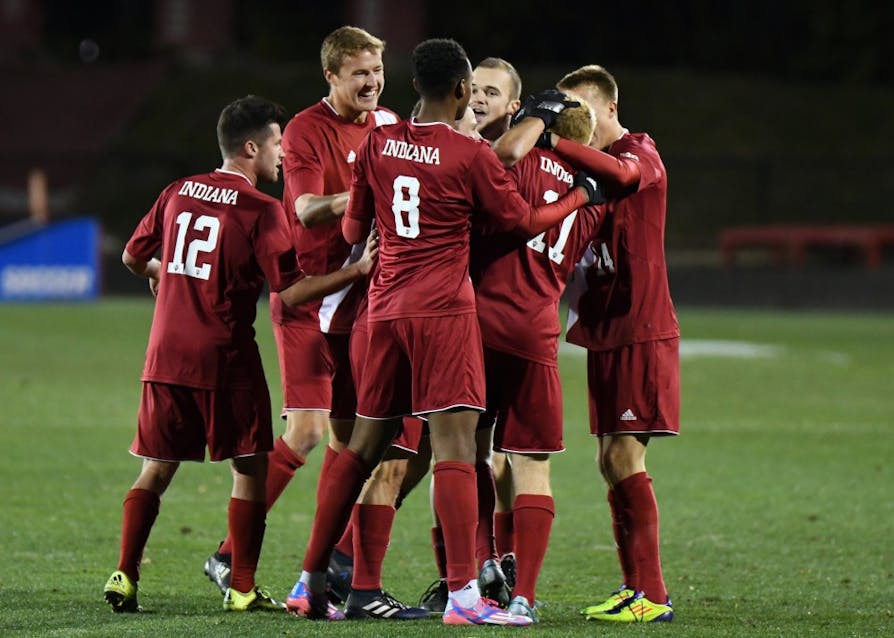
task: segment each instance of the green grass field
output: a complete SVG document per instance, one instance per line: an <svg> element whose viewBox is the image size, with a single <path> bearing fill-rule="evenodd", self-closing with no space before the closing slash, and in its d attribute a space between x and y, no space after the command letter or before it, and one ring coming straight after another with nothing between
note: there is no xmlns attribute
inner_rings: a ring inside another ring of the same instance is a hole
<svg viewBox="0 0 894 638"><path fill-rule="evenodd" d="M116 565L122 499L140 466L127 452L134 431L143 356L151 315L149 299L114 299L91 305L0 306L0 619L0 636L241 636L245 635L412 636L473 636L505 631L522 636L625 636L649 633L665 636L881 636L894 634L894 316L783 314L680 309L684 337L682 436L650 445L649 464L661 511L663 567L678 616L672 624L639 627L598 625L581 620L577 609L603 598L620 582L604 489L593 464L595 444L587 433L584 358L570 351L562 354L566 409L566 452L553 462L558 516L537 593L546 602L539 625L526 630L445 627L437 620L406 624L368 623L315 624L283 614L224 614L218 593L202 574L202 563L225 533L230 477L227 465L184 465L166 496L146 551L141 583L142 615L114 615L102 600L102 586ZM320 453L315 453L270 514L258 578L282 598L294 582L309 532ZM399 513L385 571L385 584L397 597L413 602L436 575L430 551L427 489L412 494ZM278 374L266 306L260 307L258 325L274 406L279 404Z"/></svg>

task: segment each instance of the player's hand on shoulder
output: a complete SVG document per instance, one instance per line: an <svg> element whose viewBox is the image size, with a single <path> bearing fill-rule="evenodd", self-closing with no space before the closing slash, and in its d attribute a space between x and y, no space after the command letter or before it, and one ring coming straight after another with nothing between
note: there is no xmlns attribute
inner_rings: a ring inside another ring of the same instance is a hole
<svg viewBox="0 0 894 638"><path fill-rule="evenodd" d="M584 188L588 196L588 205L596 205L605 203L605 197L600 184L594 177L583 171L579 171L574 174L573 186Z"/></svg>
<svg viewBox="0 0 894 638"><path fill-rule="evenodd" d="M372 229L368 237L364 251L358 263L360 267L361 271L364 275L369 274L378 256L378 243L379 237L376 229Z"/></svg>
<svg viewBox="0 0 894 638"><path fill-rule="evenodd" d="M544 130L540 135L535 143L535 147L551 150L554 148L553 139L553 133L548 130Z"/></svg>
<svg viewBox="0 0 894 638"><path fill-rule="evenodd" d="M554 124L559 114L566 108L572 108L580 105L578 101L569 100L566 94L555 89L548 89L539 93L527 97L522 106L512 118L512 125L516 124L526 117L535 117L541 119L544 123L545 128L550 128Z"/></svg>

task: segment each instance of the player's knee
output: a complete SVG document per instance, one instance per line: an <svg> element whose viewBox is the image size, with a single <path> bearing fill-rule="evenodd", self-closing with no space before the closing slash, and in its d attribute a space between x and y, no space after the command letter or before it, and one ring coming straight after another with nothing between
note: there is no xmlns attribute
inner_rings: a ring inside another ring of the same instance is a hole
<svg viewBox="0 0 894 638"><path fill-rule="evenodd" d="M319 414L310 411L300 412L295 411L287 414L286 430L282 437L291 450L301 457L305 457L323 440L327 427L327 419L324 413Z"/></svg>
<svg viewBox="0 0 894 638"><path fill-rule="evenodd" d="M174 463L146 460L143 464L139 475L133 487L153 492L159 495L163 494L170 484L179 467L179 463Z"/></svg>

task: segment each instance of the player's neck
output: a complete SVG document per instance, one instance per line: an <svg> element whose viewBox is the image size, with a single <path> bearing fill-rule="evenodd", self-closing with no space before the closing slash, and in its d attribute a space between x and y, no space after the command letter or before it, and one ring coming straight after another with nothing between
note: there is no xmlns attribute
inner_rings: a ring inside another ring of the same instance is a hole
<svg viewBox="0 0 894 638"><path fill-rule="evenodd" d="M357 111L348 104L343 103L331 95L324 99L329 105L338 115L346 120L359 124L364 124L368 115L368 111Z"/></svg>
<svg viewBox="0 0 894 638"><path fill-rule="evenodd" d="M479 134L491 145L504 134L509 130L509 120L507 118L493 122L486 126L478 130Z"/></svg>
<svg viewBox="0 0 894 638"><path fill-rule="evenodd" d="M419 112L415 118L416 122L423 123L441 122L453 126L458 105L451 103L436 101L428 101L423 99Z"/></svg>
<svg viewBox="0 0 894 638"><path fill-rule="evenodd" d="M239 160L238 158L229 158L224 160L220 170L224 172L239 174L251 183L251 185L256 186L257 184L257 176L254 170L244 162Z"/></svg>

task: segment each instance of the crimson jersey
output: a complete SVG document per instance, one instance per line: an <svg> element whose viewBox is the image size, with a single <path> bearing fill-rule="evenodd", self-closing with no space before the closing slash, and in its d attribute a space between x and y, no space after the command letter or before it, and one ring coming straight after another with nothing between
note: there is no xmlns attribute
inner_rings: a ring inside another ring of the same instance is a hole
<svg viewBox="0 0 894 638"><path fill-rule="evenodd" d="M487 223L499 230L512 229L531 208L517 191L513 181L485 142L466 137L444 123L419 124L411 120L373 130L361 147L355 168L347 216L368 223L373 214L380 238L378 271L370 283L368 321L404 317L430 317L475 312L475 299L469 275L469 230L472 211L480 211Z"/></svg>
<svg viewBox="0 0 894 638"><path fill-rule="evenodd" d="M601 220L600 210L593 206L586 206L572 212L559 224L527 241L512 232L478 238L475 243L473 261L482 270L476 274L478 314L484 346L546 365L556 365L560 332L559 315L559 301L569 275L595 235ZM531 205L539 205L555 201L573 187L573 168L551 151L535 148L510 169L517 181L519 191Z"/></svg>
<svg viewBox="0 0 894 638"><path fill-rule="evenodd" d="M615 157L638 162L641 176L636 190L608 199L606 220L597 238L577 268L571 287L567 340L594 351L607 350L630 344L679 336L679 326L669 291L664 248L666 213L667 174L653 140L644 133L624 134L607 151Z"/></svg>
<svg viewBox="0 0 894 638"><path fill-rule="evenodd" d="M336 112L326 98L295 115L285 128L282 145L284 153L283 166L284 183L283 204L302 267L308 275L328 274L346 265L352 253L352 246L345 241L341 232L341 220L306 229L296 217L294 202L300 194L329 195L345 192L350 188L352 167L361 143L372 129L380 125L396 123L399 119L392 111L380 107L368 114L364 123L360 124L345 119ZM319 301L310 302L291 308L286 307L275 294L271 295L271 314L273 322L299 321L306 322L326 332L349 334L359 300L366 294L365 280L359 280ZM357 247L350 260L355 261L362 253L362 245Z"/></svg>
<svg viewBox="0 0 894 638"><path fill-rule="evenodd" d="M241 387L261 368L253 324L265 276L272 291L282 290L305 276L298 265L280 202L257 190L242 174L219 170L211 173L181 179L168 186L136 228L125 249L139 260L149 261L160 247L160 280L142 380L201 388Z"/></svg>

